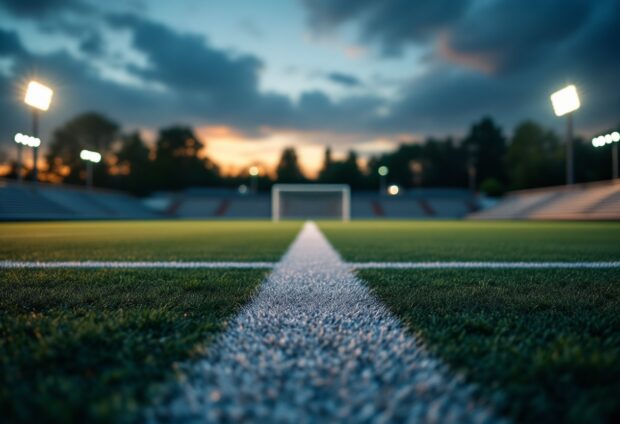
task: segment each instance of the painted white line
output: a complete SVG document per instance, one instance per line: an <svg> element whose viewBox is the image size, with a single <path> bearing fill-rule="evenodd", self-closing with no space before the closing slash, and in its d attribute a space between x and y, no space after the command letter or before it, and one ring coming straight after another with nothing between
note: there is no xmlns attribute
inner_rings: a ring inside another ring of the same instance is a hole
<svg viewBox="0 0 620 424"><path fill-rule="evenodd" d="M313 223L307 223L281 261L276 266L257 294L207 350L205 359L184 365L184 373L167 400L150 410L148 422L296 422L303 423L326 422L404 422L487 423L496 421L491 412L473 399L471 388L449 372L441 362L430 356L387 309L351 271Z"/></svg>
<svg viewBox="0 0 620 424"><path fill-rule="evenodd" d="M366 262L348 263L349 266L356 269L599 269L620 268L620 261L596 262L486 262L482 261L478 262L437 261L433 262Z"/></svg>
<svg viewBox="0 0 620 424"><path fill-rule="evenodd" d="M179 261L45 261L0 261L0 269L5 268L15 269L16 268L36 268L40 269L59 268L66 268L75 269L88 268L133 269L137 268L142 269L156 269L160 268L165 269L258 269L272 269L276 264L272 262L220 262L198 261L191 262Z"/></svg>

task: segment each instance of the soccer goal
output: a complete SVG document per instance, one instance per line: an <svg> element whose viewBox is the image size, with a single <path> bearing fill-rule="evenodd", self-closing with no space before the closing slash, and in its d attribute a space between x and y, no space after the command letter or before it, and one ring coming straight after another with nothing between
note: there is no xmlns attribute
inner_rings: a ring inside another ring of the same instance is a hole
<svg viewBox="0 0 620 424"><path fill-rule="evenodd" d="M272 218L274 222L283 219L340 219L347 222L350 218L350 189L348 185L342 184L275 184L272 188Z"/></svg>

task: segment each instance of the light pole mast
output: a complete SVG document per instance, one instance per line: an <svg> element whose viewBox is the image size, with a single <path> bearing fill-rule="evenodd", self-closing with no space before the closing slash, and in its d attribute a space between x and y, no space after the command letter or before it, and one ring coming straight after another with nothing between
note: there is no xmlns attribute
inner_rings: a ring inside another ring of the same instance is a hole
<svg viewBox="0 0 620 424"><path fill-rule="evenodd" d="M559 117L567 114L566 156L566 184L570 185L574 184L574 168L573 145L573 112L580 108L580 101L575 85L570 85L554 93L550 97L555 115Z"/></svg>

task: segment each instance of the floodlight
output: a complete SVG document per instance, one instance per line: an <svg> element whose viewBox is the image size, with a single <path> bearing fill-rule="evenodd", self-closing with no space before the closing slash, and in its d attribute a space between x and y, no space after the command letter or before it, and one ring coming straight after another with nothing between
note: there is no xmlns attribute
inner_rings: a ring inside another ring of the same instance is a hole
<svg viewBox="0 0 620 424"><path fill-rule="evenodd" d="M24 101L26 104L40 110L47 111L49 108L53 94L53 90L50 88L36 81L32 81L28 84Z"/></svg>
<svg viewBox="0 0 620 424"><path fill-rule="evenodd" d="M14 138L14 141L19 144L35 148L40 146L41 142L39 138L26 135L21 133L17 133Z"/></svg>
<svg viewBox="0 0 620 424"><path fill-rule="evenodd" d="M579 109L580 105L579 97L575 85L570 85L554 93L550 96L552 104L554 109L555 115L559 117Z"/></svg>
<svg viewBox="0 0 620 424"><path fill-rule="evenodd" d="M257 176L259 174L259 170L258 167L254 166L251 166L249 169L249 174L252 176Z"/></svg>
<svg viewBox="0 0 620 424"><path fill-rule="evenodd" d="M616 131L615 131L611 133L612 141L615 142L619 142L620 140L620 133Z"/></svg>
<svg viewBox="0 0 620 424"><path fill-rule="evenodd" d="M97 152L86 150L82 150L80 153L80 158L87 161L94 163L96 163L100 162L101 158L101 154Z"/></svg>
<svg viewBox="0 0 620 424"><path fill-rule="evenodd" d="M399 187L396 185L390 185L388 189L388 194L389 194L393 196L398 194L399 192Z"/></svg>
<svg viewBox="0 0 620 424"><path fill-rule="evenodd" d="M605 143L607 144L611 144L613 142L611 134L606 134L604 137Z"/></svg>
<svg viewBox="0 0 620 424"><path fill-rule="evenodd" d="M378 169L378 174L381 176L387 176L389 172L389 170L387 166L380 166Z"/></svg>

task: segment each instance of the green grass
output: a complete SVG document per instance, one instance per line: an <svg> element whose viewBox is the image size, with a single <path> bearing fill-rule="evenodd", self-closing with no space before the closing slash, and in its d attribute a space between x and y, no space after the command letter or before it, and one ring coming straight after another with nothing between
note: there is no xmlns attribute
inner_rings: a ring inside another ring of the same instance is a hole
<svg viewBox="0 0 620 424"><path fill-rule="evenodd" d="M182 261L201 260L233 260L278 261L301 227L301 222L288 222L275 224L270 222L250 221L156 221L102 222L91 222L0 223L0 260L178 260Z"/></svg>
<svg viewBox="0 0 620 424"><path fill-rule="evenodd" d="M499 405L501 411L522 422L553 422L590 423L620 422L620 273L616 270L384 270L364 270L359 273L377 295L423 340L430 350L457 370L463 371L469 380L480 385L482 393Z"/></svg>
<svg viewBox="0 0 620 424"><path fill-rule="evenodd" d="M587 260L591 261L620 260L620 223L528 222L486 222L404 221L357 221L346 224L331 222L320 223L320 228L345 259L352 261L424 261L428 260L499 261L505 260L546 261L553 260L564 261Z"/></svg>
<svg viewBox="0 0 620 424"><path fill-rule="evenodd" d="M3 422L129 422L136 418L140 407L150 400L162 383L174 375L173 364L178 361L191 360L236 311L252 296L267 271L247 270L240 271L210 270L206 271L144 270L0 270L0 408Z"/></svg>

